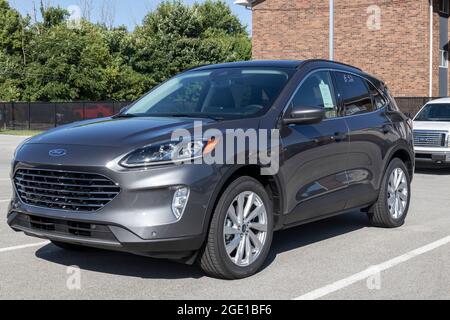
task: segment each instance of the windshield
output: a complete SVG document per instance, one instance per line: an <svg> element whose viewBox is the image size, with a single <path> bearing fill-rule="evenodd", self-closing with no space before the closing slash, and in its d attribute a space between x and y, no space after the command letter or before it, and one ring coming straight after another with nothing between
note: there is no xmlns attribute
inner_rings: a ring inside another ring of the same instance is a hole
<svg viewBox="0 0 450 320"><path fill-rule="evenodd" d="M420 113L416 116L415 121L450 121L450 104L429 104L424 107Z"/></svg>
<svg viewBox="0 0 450 320"><path fill-rule="evenodd" d="M122 116L177 116L208 117L220 119L249 117L264 114L272 105L288 81L294 70L288 69L246 68L224 68L202 71L195 71L184 73L169 80L153 90L136 102L125 112Z"/></svg>

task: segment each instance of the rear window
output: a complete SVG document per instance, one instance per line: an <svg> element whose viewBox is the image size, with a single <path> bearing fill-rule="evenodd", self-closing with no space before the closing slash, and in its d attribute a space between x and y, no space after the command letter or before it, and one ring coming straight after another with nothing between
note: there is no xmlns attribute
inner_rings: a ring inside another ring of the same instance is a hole
<svg viewBox="0 0 450 320"><path fill-rule="evenodd" d="M391 111L400 111L400 109L398 106L396 101L388 87L385 84L384 86L384 92L387 96L389 98L388 107Z"/></svg>
<svg viewBox="0 0 450 320"><path fill-rule="evenodd" d="M372 96L373 102L375 109L381 109L387 105L387 101L383 95L370 83L366 81L367 84L370 90L370 92Z"/></svg>

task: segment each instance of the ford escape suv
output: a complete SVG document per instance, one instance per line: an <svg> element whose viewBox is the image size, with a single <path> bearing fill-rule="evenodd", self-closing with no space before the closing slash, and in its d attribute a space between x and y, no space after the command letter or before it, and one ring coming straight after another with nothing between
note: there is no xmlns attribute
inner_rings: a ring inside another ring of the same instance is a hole
<svg viewBox="0 0 450 320"><path fill-rule="evenodd" d="M357 68L324 60L303 61L252 61L203 66L189 70L165 82L115 116L70 124L49 131L28 140L18 147L14 155L11 174L14 192L7 216L8 223L14 230L49 240L63 249L90 247L123 251L146 256L199 264L208 275L226 279L240 279L256 273L262 266L269 252L274 231L291 227L350 211L358 210L367 215L374 226L392 228L402 226L407 215L411 196L410 185L414 170L414 149L411 123L399 110L384 83ZM240 137L236 132L245 134L245 139L230 145ZM185 133L174 138L176 131ZM257 135L246 134L253 130Z"/></svg>

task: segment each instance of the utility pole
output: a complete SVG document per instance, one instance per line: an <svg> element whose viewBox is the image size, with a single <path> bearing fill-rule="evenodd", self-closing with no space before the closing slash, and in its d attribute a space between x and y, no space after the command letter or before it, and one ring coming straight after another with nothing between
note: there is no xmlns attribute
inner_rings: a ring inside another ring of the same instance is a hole
<svg viewBox="0 0 450 320"><path fill-rule="evenodd" d="M434 11L433 4L433 0L430 0L429 3L429 55L429 92L428 94L430 98L433 96L433 17Z"/></svg>
<svg viewBox="0 0 450 320"><path fill-rule="evenodd" d="M330 14L329 23L329 60L334 60L334 0L329 0L329 16Z"/></svg>

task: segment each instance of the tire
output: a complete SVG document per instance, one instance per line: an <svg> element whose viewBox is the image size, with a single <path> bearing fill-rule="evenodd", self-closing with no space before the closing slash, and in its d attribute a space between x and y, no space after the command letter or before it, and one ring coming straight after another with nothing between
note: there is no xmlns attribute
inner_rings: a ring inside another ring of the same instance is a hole
<svg viewBox="0 0 450 320"><path fill-rule="evenodd" d="M206 242L199 258L200 267L209 275L216 278L232 280L245 278L253 275L259 271L265 261L270 250L273 236L273 217L272 204L264 187L256 180L250 177L240 177L229 185L220 197L213 214ZM230 218L230 211L239 212L239 207L243 207L248 204L250 199L253 199L247 218L252 220L234 224L233 221L240 221L244 215L240 219L238 214L233 216L236 220ZM227 248L233 248L238 241L239 244L234 251L227 252ZM241 247L245 255L239 255L242 241L246 244ZM255 212L258 212L258 217L251 219ZM230 234L231 230L240 234ZM263 231L256 230L256 226Z"/></svg>
<svg viewBox="0 0 450 320"><path fill-rule="evenodd" d="M51 241L53 245L54 245L61 249L69 251L84 251L88 249L89 248L80 245L68 243L61 242L55 241Z"/></svg>
<svg viewBox="0 0 450 320"><path fill-rule="evenodd" d="M387 169L381 185L378 201L373 205L368 214L371 224L376 227L387 228L397 228L403 226L408 213L411 196L411 182L408 170L402 160L394 158L389 165ZM405 189L400 190L396 195L399 194L401 198L406 199L406 203L404 206L402 200L400 204L403 208L403 212L391 212L396 210L396 196L392 197L392 188L389 187L392 185L391 177L393 177L394 172L399 170L403 172L405 179L404 178L405 183L401 183L400 186L405 185L408 194L405 197ZM389 199L394 199L394 205L390 205L393 201Z"/></svg>

